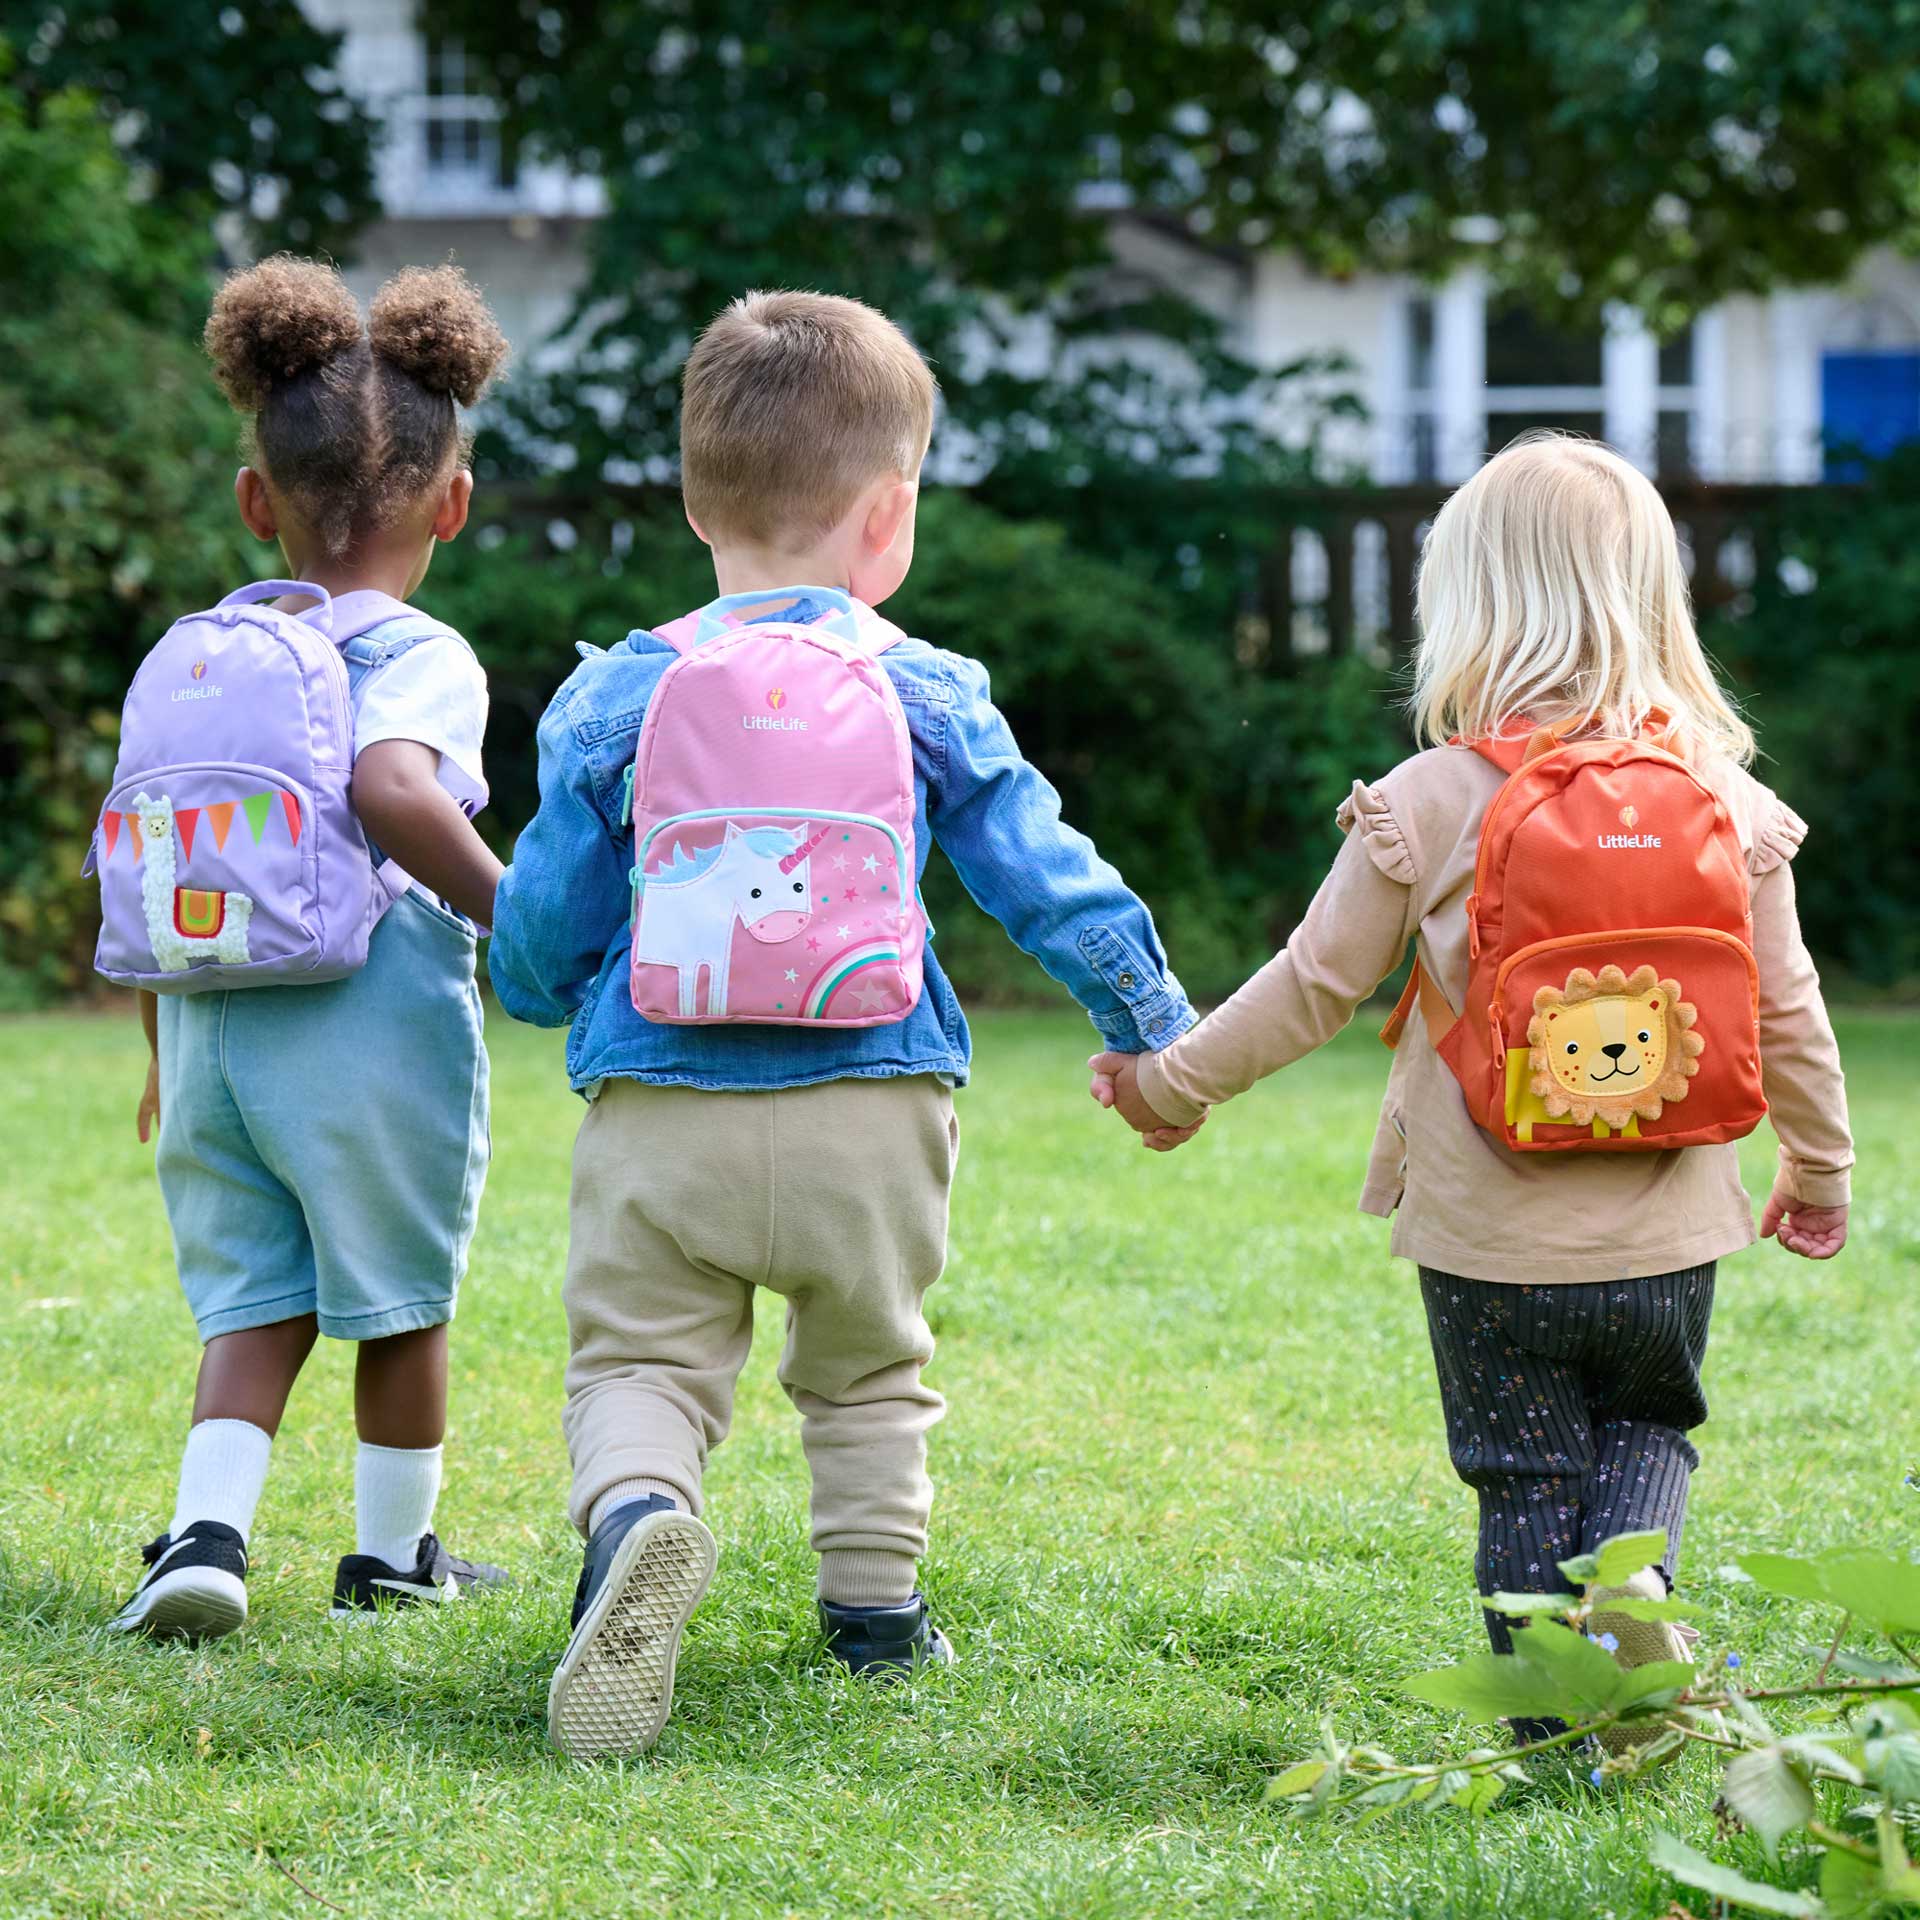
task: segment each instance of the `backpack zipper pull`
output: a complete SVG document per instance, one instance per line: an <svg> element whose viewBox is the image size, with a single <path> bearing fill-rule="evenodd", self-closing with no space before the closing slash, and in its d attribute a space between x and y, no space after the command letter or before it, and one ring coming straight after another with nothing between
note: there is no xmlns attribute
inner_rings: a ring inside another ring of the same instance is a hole
<svg viewBox="0 0 1920 1920"><path fill-rule="evenodd" d="M1466 905L1469 939L1470 956L1474 961L1480 957L1481 945L1478 916L1478 895L1469 895Z"/></svg>
<svg viewBox="0 0 1920 1920"><path fill-rule="evenodd" d="M1496 1000L1489 1006L1489 1023L1492 1046L1492 1056L1495 1067L1504 1073L1507 1045L1504 1024L1504 1007Z"/></svg>
<svg viewBox="0 0 1920 1920"><path fill-rule="evenodd" d="M632 819L632 799L634 779L634 767L630 763L623 772L622 785L622 793L619 824L623 828L630 826Z"/></svg>

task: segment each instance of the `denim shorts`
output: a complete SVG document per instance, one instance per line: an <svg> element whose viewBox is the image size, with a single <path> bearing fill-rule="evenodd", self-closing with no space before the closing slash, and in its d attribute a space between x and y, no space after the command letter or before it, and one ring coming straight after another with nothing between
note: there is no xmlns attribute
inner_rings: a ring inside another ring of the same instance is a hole
<svg viewBox="0 0 1920 1920"><path fill-rule="evenodd" d="M161 1121L157 1163L182 1285L202 1339L312 1313L325 1335L371 1340L442 1323L452 1318L489 1159L488 1074L471 927L415 890L400 898L373 932L367 964L352 976L322 984L160 997Z"/></svg>

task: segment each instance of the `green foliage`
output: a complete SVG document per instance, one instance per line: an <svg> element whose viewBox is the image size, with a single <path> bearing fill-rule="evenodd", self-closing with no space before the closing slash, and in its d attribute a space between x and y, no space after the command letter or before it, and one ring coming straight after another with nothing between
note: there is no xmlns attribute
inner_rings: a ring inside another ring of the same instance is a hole
<svg viewBox="0 0 1920 1920"><path fill-rule="evenodd" d="M690 330L745 286L795 284L859 293L896 313L936 355L956 411L1005 460L1021 463L1036 425L1046 465L1152 467L1197 450L1213 431L1150 415L1157 453L1143 461L1126 445L1151 374L1078 351L1121 332L1146 333L1192 351L1199 386L1231 397L1247 380L1189 304L1135 284L1101 295L1109 209L1122 205L1191 252L1194 275L1233 270L1249 251L1284 244L1335 275L1366 265L1437 275L1470 255L1541 309L1593 324L1615 299L1638 305L1663 332L1728 294L1840 279L1859 251L1910 231L1920 148L1920 97L1906 80L1920 47L1920 20L1872 0L1699 0L1685 7L1621 7L1616 0L1514 0L1500 6L1357 6L1334 0L1275 10L1252 0L1093 0L1017 8L985 0L918 12L865 4L822 9L780 1L431 0L427 18L461 35L492 67L518 133L533 147L605 176L614 210L596 237L590 337L622 371L610 413L577 383L544 419L578 448L643 460L671 449L672 374ZM1041 306L1054 311L1081 378L990 370L980 348Z"/></svg>
<svg viewBox="0 0 1920 1920"><path fill-rule="evenodd" d="M1794 864L1799 903L1811 947L1866 982L1895 983L1920 976L1920 798L1913 746L1920 737L1920 655L1913 644L1912 609L1920 595L1920 546L1912 537L1920 502L1920 448L1910 448L1873 467L1861 489L1799 489L1784 497L1760 541L1764 563L1739 617L1710 623L1702 636L1748 700L1760 729L1761 773L1811 825L1808 856Z"/></svg>
<svg viewBox="0 0 1920 1920"><path fill-rule="evenodd" d="M56 94L77 91L94 100L122 140L149 196L181 225L201 233L216 212L243 219L256 250L338 251L376 210L371 161L374 124L366 110L343 91L333 69L342 36L311 25L296 0L0 0L0 40L10 41L19 57L15 81L35 108Z"/></svg>
<svg viewBox="0 0 1920 1920"><path fill-rule="evenodd" d="M1596 1609L1621 1610L1600 1589L1664 1555L1665 1534L1618 1535L1560 1570L1588 1584L1583 1596L1536 1596L1534 1622L1513 1632L1511 1654L1484 1654L1409 1679L1405 1691L1476 1721L1523 1719L1564 1723L1511 1749L1411 1765L1375 1748L1344 1749L1329 1730L1325 1756L1288 1768L1269 1787L1269 1798L1295 1801L1303 1816L1416 1804L1432 1795L1473 1812L1464 1787L1474 1779L1505 1779L1517 1764L1585 1740L1590 1733L1641 1727L1645 1737L1593 1770L1594 1784L1638 1775L1693 1743L1730 1754L1720 1781L1720 1804L1729 1820L1753 1832L1771 1863L1789 1834L1804 1834L1817 1852L1821 1896L1752 1880L1665 1832L1655 1833L1650 1858L1673 1878L1734 1908L1820 1920L1920 1908L1920 1874L1909 1858L1905 1827L1920 1816L1920 1662L1920 1563L1862 1549L1832 1550L1809 1559L1756 1551L1739 1556L1742 1572L1771 1594L1840 1608L1839 1629L1811 1679L1760 1688L1744 1677L1722 1680L1687 1660L1619 1666L1588 1625ZM1844 1636L1854 1622L1876 1627L1892 1644L1898 1663L1853 1661L1855 1673L1833 1680ZM1824 1717L1810 1732L1777 1734L1758 1702L1812 1702ZM1872 1820L1872 1841L1844 1830L1855 1817Z"/></svg>
<svg viewBox="0 0 1920 1920"><path fill-rule="evenodd" d="M1338 844L1331 817L1356 775L1380 772L1406 751L1380 672L1356 661L1308 666L1296 678L1272 679L1235 665L1224 634L1194 620L1180 598L1130 569L1079 551L1055 526L1007 520L956 492L930 492L923 501L914 573L887 611L911 632L982 658L1023 749L1063 794L1065 818L1088 833L1156 910L1185 985L1212 998L1229 991L1266 958L1298 918ZM576 640L607 646L634 627L658 624L713 594L711 563L668 500L643 499L624 523L583 515L564 550L527 535L483 528L439 557L422 599L468 634L488 667L495 699L489 746L497 820L517 828L534 805L532 731L551 691L573 666ZM1039 982L1032 965L966 899L950 869L936 857L927 888L944 964L973 991L1029 995Z"/></svg>
<svg viewBox="0 0 1920 1920"><path fill-rule="evenodd" d="M138 655L173 616L247 574L250 557L231 507L232 425L180 320L205 300L205 279L194 247L130 196L126 170L90 100L59 93L31 106L0 84L0 280L27 296L0 309L0 688L0 1003L80 984L87 976L98 891L78 873L114 760L121 697Z"/></svg>

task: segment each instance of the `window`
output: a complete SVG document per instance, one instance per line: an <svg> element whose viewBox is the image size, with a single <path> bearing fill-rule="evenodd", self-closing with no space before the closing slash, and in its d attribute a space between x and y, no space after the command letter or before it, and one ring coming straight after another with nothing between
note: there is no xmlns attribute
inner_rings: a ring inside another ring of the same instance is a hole
<svg viewBox="0 0 1920 1920"><path fill-rule="evenodd" d="M517 167L510 143L501 135L497 103L487 94L458 40L434 39L427 42L422 120L425 176L434 184L508 190L516 184Z"/></svg>
<svg viewBox="0 0 1920 1920"><path fill-rule="evenodd" d="M1508 303L1488 308L1485 325L1486 413L1486 452L1495 452L1529 429L1553 429L1601 439L1606 431L1601 333L1568 333L1547 326L1522 305Z"/></svg>
<svg viewBox="0 0 1920 1920"><path fill-rule="evenodd" d="M1407 309L1408 444L1404 458L1406 479L1415 483L1431 482L1440 476L1439 430L1435 391L1437 384L1435 362L1435 312L1433 298L1423 295L1412 299ZM1389 479L1400 475L1382 475Z"/></svg>
<svg viewBox="0 0 1920 1920"><path fill-rule="evenodd" d="M1601 329L1556 328L1519 302L1484 299L1474 280L1456 281L1437 296L1416 292L1403 307L1404 420L1382 445L1378 478L1418 483L1467 477L1482 460L1530 430L1560 431L1610 441L1664 479L1692 474L1699 456L1698 344L1691 328L1657 344L1640 334L1609 342Z"/></svg>

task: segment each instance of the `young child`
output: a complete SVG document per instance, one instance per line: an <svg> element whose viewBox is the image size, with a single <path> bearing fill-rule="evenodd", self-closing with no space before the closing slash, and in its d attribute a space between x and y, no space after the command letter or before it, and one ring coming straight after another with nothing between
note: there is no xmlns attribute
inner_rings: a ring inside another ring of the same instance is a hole
<svg viewBox="0 0 1920 1920"><path fill-rule="evenodd" d="M851 1669L897 1673L952 1656L916 1585L931 1501L925 1439L944 1402L921 1378L933 1347L921 1301L942 1269L957 1138L951 1091L969 1076L969 1029L930 948L920 998L902 1020L854 1027L675 1024L640 1017L627 990L636 851L624 798L649 700L693 637L771 620L869 634L912 563L918 477L931 435L935 382L904 335L879 313L848 299L779 291L736 300L705 331L685 367L682 448L686 515L713 555L720 600L662 633L641 630L577 668L540 727L540 806L500 887L490 973L504 1006L523 1020L573 1026L566 1059L573 1086L591 1102L576 1144L566 1296L571 1342L565 1426L573 1463L572 1519L588 1540L568 1648L549 1695L552 1737L573 1755L644 1751L665 1724L680 1633L711 1577L717 1550L700 1518L705 1457L725 1434L760 1287L786 1298L788 1336L778 1375L802 1418L826 1644ZM881 664L911 733L913 842L922 870L931 832L974 897L1084 1005L1111 1049L1164 1046L1192 1017L1145 907L1060 815L1057 794L1021 756L976 661L889 633ZM812 862L836 909L792 945L795 981L862 912L877 913L887 867L820 848ZM731 735L736 754L759 728L802 725L774 687ZM814 902L785 867L768 884Z"/></svg>
<svg viewBox="0 0 1920 1920"><path fill-rule="evenodd" d="M469 822L488 795L480 763L488 699L483 672L462 638L404 605L425 576L436 544L462 531L473 486L456 405L473 405L505 356L505 343L479 293L453 268L402 273L375 296L367 326L340 277L321 265L277 257L229 278L215 301L205 338L221 388L251 422L250 460L235 482L239 514L251 533L280 545L292 577L327 590L352 692L354 805L370 842L416 880L374 927L365 967L331 983L139 997L153 1056L138 1121L142 1142L159 1116L157 1166L183 1287L205 1344L172 1522L144 1554L149 1569L113 1626L168 1636L217 1637L245 1621L248 1537L287 1397L319 1333L356 1342L356 1550L338 1563L333 1614L445 1599L505 1576L452 1556L431 1532L447 1408L447 1335L488 1161L487 1066L475 978L475 924L488 921L501 867Z"/></svg>
<svg viewBox="0 0 1920 1920"><path fill-rule="evenodd" d="M1689 763L1730 815L1746 871L1732 876L1736 906L1749 889L1763 1084L1781 1154L1760 1230L1806 1258L1828 1259L1845 1244L1852 1152L1839 1054L1797 921L1791 862L1806 829L1790 809L1745 771L1754 741L1714 679L1693 627L1673 525L1654 486L1610 449L1549 436L1508 448L1446 502L1423 553L1414 717L1431 747L1352 795L1338 815L1347 842L1287 948L1183 1040L1151 1059L1096 1058L1094 1094L1143 1132L1182 1126L1329 1040L1415 944L1441 1031L1469 989L1470 906L1482 820L1507 771L1465 742L1508 742L1508 767L1540 738L1634 741L1648 728ZM1514 1151L1471 1118L1462 1088L1416 1018L1397 1047L1361 1209L1395 1219L1392 1252L1418 1263L1454 1467L1480 1497L1479 1591L1539 1592L1564 1586L1554 1564L1623 1531L1665 1529L1665 1567L1635 1584L1636 1597L1661 1597L1674 1576L1695 1449L1687 1434L1707 1417L1699 1378L1718 1260L1756 1237L1732 1143L1619 1153ZM1668 1627L1605 1615L1629 1663L1682 1654ZM1659 842L1627 806L1604 858L1646 862ZM1598 1050L1625 1071L1634 1034ZM1490 1637L1504 1651L1508 1622L1489 1612ZM1656 868L1609 869L1634 886Z"/></svg>

